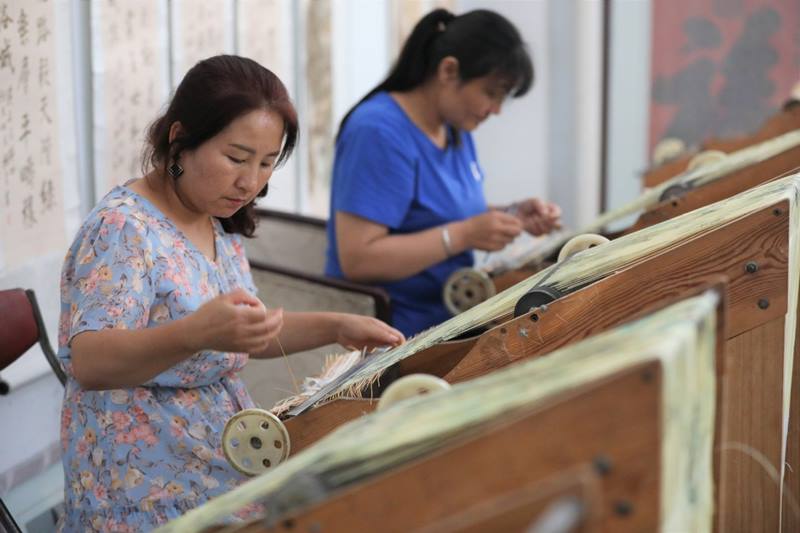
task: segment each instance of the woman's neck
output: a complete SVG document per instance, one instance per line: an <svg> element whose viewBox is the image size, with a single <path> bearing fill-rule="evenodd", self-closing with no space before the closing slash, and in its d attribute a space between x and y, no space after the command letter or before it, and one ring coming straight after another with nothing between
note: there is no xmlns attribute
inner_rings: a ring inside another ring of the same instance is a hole
<svg viewBox="0 0 800 533"><path fill-rule="evenodd" d="M190 228L207 226L210 216L192 209L180 196L176 186L171 186L161 172L154 170L132 185L135 191L143 195L161 210L164 214L175 222L180 227Z"/></svg>
<svg viewBox="0 0 800 533"><path fill-rule="evenodd" d="M392 92L391 96L395 99L414 124L438 145L444 147L447 141L445 122L438 110L435 88L428 84L424 84L407 92Z"/></svg>

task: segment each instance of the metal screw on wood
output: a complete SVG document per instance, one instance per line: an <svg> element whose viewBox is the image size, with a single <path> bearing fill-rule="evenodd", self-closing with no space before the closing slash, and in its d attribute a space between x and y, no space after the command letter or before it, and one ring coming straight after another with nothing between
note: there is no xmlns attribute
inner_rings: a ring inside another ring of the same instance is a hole
<svg viewBox="0 0 800 533"><path fill-rule="evenodd" d="M770 303L768 299L759 299L758 302L758 307L763 310L767 309L769 307Z"/></svg>
<svg viewBox="0 0 800 533"><path fill-rule="evenodd" d="M597 455L593 461L593 465L598 474L605 476L611 472L612 468L612 462L607 456L603 455Z"/></svg>
<svg viewBox="0 0 800 533"><path fill-rule="evenodd" d="M746 262L745 268L746 272L751 274L757 272L759 268L758 264L755 262L751 261L747 263Z"/></svg>
<svg viewBox="0 0 800 533"><path fill-rule="evenodd" d="M614 505L614 510L617 515L622 516L628 516L633 513L633 505L629 501L623 500L619 500Z"/></svg>
<svg viewBox="0 0 800 533"><path fill-rule="evenodd" d="M783 214L783 210L780 208L776 208L772 211L775 216L779 216Z"/></svg>

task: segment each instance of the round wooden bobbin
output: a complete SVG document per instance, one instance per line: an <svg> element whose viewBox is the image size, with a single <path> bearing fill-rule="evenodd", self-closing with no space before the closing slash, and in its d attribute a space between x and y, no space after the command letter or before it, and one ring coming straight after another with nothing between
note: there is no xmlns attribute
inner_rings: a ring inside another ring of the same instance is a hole
<svg viewBox="0 0 800 533"><path fill-rule="evenodd" d="M399 379L392 383L382 394L377 406L377 410L382 410L406 399L413 397L450 390L451 386L448 382L436 376L428 374L410 374Z"/></svg>
<svg viewBox="0 0 800 533"><path fill-rule="evenodd" d="M700 152L691 158L686 168L691 171L703 166L718 162L726 158L727 154L719 150L706 150Z"/></svg>
<svg viewBox="0 0 800 533"><path fill-rule="evenodd" d="M457 315L485 301L496 294L496 289L494 283L486 272L469 267L465 267L457 270L450 275L443 287L443 300L447 308L453 315Z"/></svg>
<svg viewBox="0 0 800 533"><path fill-rule="evenodd" d="M653 150L652 161L655 166L658 166L678 157L686 150L686 144L682 139L674 137L669 137L663 139L657 143Z"/></svg>
<svg viewBox="0 0 800 533"><path fill-rule="evenodd" d="M290 449L290 439L288 431L282 421L269 411L253 408L240 411L231 417L226 424L222 436L222 446L226 458L236 470L246 475L255 476L274 468L289 457Z"/></svg>
<svg viewBox="0 0 800 533"><path fill-rule="evenodd" d="M593 247L609 242L609 239L601 235L595 234L583 234L574 237L564 244L559 253L558 258L558 262L561 262L570 257L578 253Z"/></svg>

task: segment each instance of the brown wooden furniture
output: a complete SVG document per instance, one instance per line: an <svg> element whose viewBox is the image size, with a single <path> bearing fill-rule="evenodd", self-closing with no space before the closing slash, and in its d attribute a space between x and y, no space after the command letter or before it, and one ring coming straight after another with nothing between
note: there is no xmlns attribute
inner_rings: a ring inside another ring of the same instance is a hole
<svg viewBox="0 0 800 533"><path fill-rule="evenodd" d="M500 419L477 435L345 489L316 505L269 522L252 524L237 530L249 533L303 531L347 532L353 531L426 532L530 531L548 509L570 497L581 505L568 531L657 531L660 523L661 398L661 367L658 361L650 361L552 398L530 411Z"/></svg>
<svg viewBox="0 0 800 533"><path fill-rule="evenodd" d="M727 298L730 304L724 367L728 392L721 407L722 432L718 443L737 443L758 453L779 469L782 451L783 381L783 328L787 311L789 211L785 201L676 245L549 304L546 312L537 309L493 329L478 338L437 345L399 363L391 378L417 372L432 373L452 382L466 380L528 357L536 357L631 319L655 305L722 276L728 280ZM775 531L778 525L781 488L754 460L735 449L722 447L721 479L722 503L719 512L721 531ZM374 408L373 400L337 400L285 421L292 437L292 451L299 450L340 424ZM800 465L800 457L787 455L789 465ZM790 438L790 449L797 438L796 431Z"/></svg>
<svg viewBox="0 0 800 533"><path fill-rule="evenodd" d="M712 182L687 191L685 193L667 198L651 206L639 216L637 220L632 226L608 236L614 238L634 232L699 208L728 198L737 194L778 178L800 170L800 145L761 162L739 170Z"/></svg>
<svg viewBox="0 0 800 533"><path fill-rule="evenodd" d="M66 382L66 376L50 344L37 302L34 291L19 289L9 289L0 291L0 351L0 370L4 369L23 355L33 346L38 343L50 366L63 386ZM8 390L3 391L0 386L0 394L6 394Z"/></svg>
<svg viewBox="0 0 800 533"><path fill-rule="evenodd" d="M34 291L18 289L0 290L0 340L0 370L4 369L22 356L33 346L38 343L52 369L63 386L66 382L66 376L50 344L48 337L35 296ZM0 530L10 533L21 533L21 530L0 498ZM9 386L0 380L0 395L8 394L10 390Z"/></svg>
<svg viewBox="0 0 800 533"><path fill-rule="evenodd" d="M212 530L220 532L327 531L469 532L488 531L657 531L662 522L661 497L662 418L661 363L652 359L642 361L617 372L550 397L534 406L503 414L458 438L452 437L435 452L418 454L393 468L364 478L335 492L325 489L315 503L300 507L292 495L311 501L314 487L326 487L329 473L336 477L337 467L295 473L298 484L263 501L267 521ZM564 529L535 529L556 506L572 511ZM722 363L725 322L725 302L723 297L717 303L716 364ZM687 291L686 295L705 292L705 288ZM722 381L716 395L722 395ZM314 472L326 472L317 479Z"/></svg>

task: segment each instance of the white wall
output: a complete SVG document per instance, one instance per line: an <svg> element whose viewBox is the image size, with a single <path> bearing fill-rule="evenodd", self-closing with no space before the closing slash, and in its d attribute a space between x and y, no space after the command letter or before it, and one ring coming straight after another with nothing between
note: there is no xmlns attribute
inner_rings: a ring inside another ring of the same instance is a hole
<svg viewBox="0 0 800 533"><path fill-rule="evenodd" d="M611 17L611 46L609 98L608 151L608 175L606 203L609 209L617 208L638 196L641 189L641 172L648 167L647 149L650 94L651 10L651 0L629 1L617 0L612 3ZM630 221L622 221L620 225L626 227Z"/></svg>
<svg viewBox="0 0 800 533"><path fill-rule="evenodd" d="M387 75L390 65L389 39L390 7L388 0L334 0L332 5L333 25L332 29L333 51L333 116L334 124L338 124L349 109Z"/></svg>
<svg viewBox="0 0 800 533"><path fill-rule="evenodd" d="M574 58L576 68L575 87L576 85L575 105L578 111L574 124L575 130L575 142L572 147L577 164L573 178L574 182L575 208L571 218L576 227L580 228L592 222L600 211L601 147L602 131L601 127L602 105L602 60L603 38L602 27L603 9L601 0L579 0L577 4L577 16L571 29L575 32L569 37L576 39L577 43Z"/></svg>

